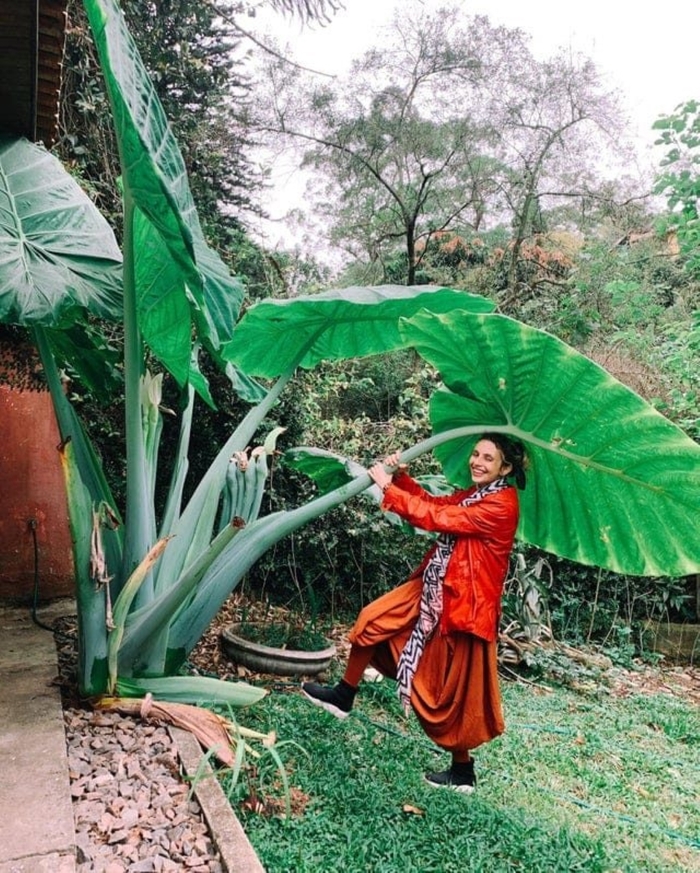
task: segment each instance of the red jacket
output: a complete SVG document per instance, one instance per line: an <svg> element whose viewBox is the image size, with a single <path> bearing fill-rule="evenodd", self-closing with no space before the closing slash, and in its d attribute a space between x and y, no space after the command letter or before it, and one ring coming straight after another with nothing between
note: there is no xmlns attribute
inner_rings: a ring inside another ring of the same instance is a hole
<svg viewBox="0 0 700 873"><path fill-rule="evenodd" d="M432 496L407 474L398 474L385 493L381 508L397 513L415 526L423 530L457 535L443 584L443 610L439 629L445 634L455 631L468 632L489 641L496 640L501 597L519 516L518 496L515 487L508 487L469 506L458 506L464 498L475 491L475 487L445 496ZM434 550L434 545L428 552L414 575L422 574Z"/></svg>

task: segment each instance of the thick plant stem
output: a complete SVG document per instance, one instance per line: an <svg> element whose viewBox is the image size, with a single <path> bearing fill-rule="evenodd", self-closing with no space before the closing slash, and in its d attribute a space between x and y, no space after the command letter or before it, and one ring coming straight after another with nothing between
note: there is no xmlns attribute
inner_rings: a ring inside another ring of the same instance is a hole
<svg viewBox="0 0 700 873"><path fill-rule="evenodd" d="M169 535L180 516L182 496L185 481L189 466L188 456L194 407L195 390L190 383L186 388L187 403L181 414L181 420L180 433L174 467L159 536L161 537Z"/></svg>
<svg viewBox="0 0 700 873"><path fill-rule="evenodd" d="M230 523L214 540L207 551L199 556L179 579L177 585L170 586L150 604L136 614L132 614L127 624L119 653L120 675L131 675L137 661L143 662L147 660L146 649L148 640L161 636L170 624L172 617L196 588L211 565L218 557L233 538L241 531ZM157 657L160 653L153 653L152 657Z"/></svg>
<svg viewBox="0 0 700 873"><path fill-rule="evenodd" d="M124 335L125 339L124 362L125 397L126 469L126 530L122 574L127 579L154 543L155 529L153 506L150 502L141 409L140 384L143 373L143 345L138 322L134 265L135 252L133 247L135 206L127 188L124 193L124 241L123 264L124 299ZM147 579L142 586L137 599L140 605L151 600L153 590L152 579Z"/></svg>
<svg viewBox="0 0 700 873"><path fill-rule="evenodd" d="M233 452L246 448L263 420L276 403L280 395L293 375L293 369L279 378L262 401L250 410L221 449L198 485L180 517L169 532L175 536L157 568L158 594L175 583L188 566L208 549L212 536L221 490L223 486L229 460Z"/></svg>
<svg viewBox="0 0 700 873"><path fill-rule="evenodd" d="M63 386L44 329L36 326L34 336L52 397L62 439L60 453L66 486L66 494L73 549L75 576L75 592L78 620L78 681L81 695L90 696L104 693L107 680L107 629L106 592L97 586L92 578L91 567L93 557L91 535L95 521L95 508L102 499L106 501L108 492L100 471L72 408L64 393ZM106 554L119 555L119 544L113 532L107 538Z"/></svg>
<svg viewBox="0 0 700 873"><path fill-rule="evenodd" d="M296 362L281 374L260 402L252 407L217 454L206 473L202 478L181 514L168 529L163 526L163 534L173 534L174 539L155 572L155 593L159 596L166 589L177 583L182 573L208 549L212 539L221 492L224 485L228 464L232 454L247 447L264 419L274 407L285 388L294 375L298 364L315 338L312 338L301 352Z"/></svg>

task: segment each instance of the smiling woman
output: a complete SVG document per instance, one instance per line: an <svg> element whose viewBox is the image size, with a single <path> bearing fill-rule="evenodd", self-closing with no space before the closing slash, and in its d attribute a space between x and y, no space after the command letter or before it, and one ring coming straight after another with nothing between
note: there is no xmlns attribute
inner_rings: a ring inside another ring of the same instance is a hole
<svg viewBox="0 0 700 873"><path fill-rule="evenodd" d="M397 682L399 697L407 714L412 707L426 733L437 745L451 753L452 761L447 770L425 774L431 786L452 788L467 794L477 785L471 750L501 734L504 728L497 674L496 645L501 596L519 516L517 491L508 479L514 478L520 488L525 486L525 454L522 444L499 433L486 433L476 442L469 463L473 487L447 496L433 497L409 476L397 452L369 469L369 475L383 492L382 509L394 512L418 528L440 534L409 581L369 604L360 614L350 634L351 650L343 680L333 688L305 682L301 688L308 699L340 718L348 716L364 671L370 665Z"/></svg>

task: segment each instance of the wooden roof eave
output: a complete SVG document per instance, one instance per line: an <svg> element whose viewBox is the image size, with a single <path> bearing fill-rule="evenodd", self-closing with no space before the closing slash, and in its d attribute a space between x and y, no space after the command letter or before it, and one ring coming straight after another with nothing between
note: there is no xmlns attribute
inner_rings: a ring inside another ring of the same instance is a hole
<svg viewBox="0 0 700 873"><path fill-rule="evenodd" d="M58 135L58 116L63 54L65 40L67 0L0 0L0 133L25 137L33 141L42 141L48 149L54 144Z"/></svg>

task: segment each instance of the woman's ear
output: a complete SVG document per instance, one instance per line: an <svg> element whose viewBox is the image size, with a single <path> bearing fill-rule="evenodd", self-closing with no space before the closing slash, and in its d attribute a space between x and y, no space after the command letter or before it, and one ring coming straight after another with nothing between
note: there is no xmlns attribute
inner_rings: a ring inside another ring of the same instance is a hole
<svg viewBox="0 0 700 873"><path fill-rule="evenodd" d="M505 462L501 464L500 475L503 476L508 476L513 470L513 464Z"/></svg>

